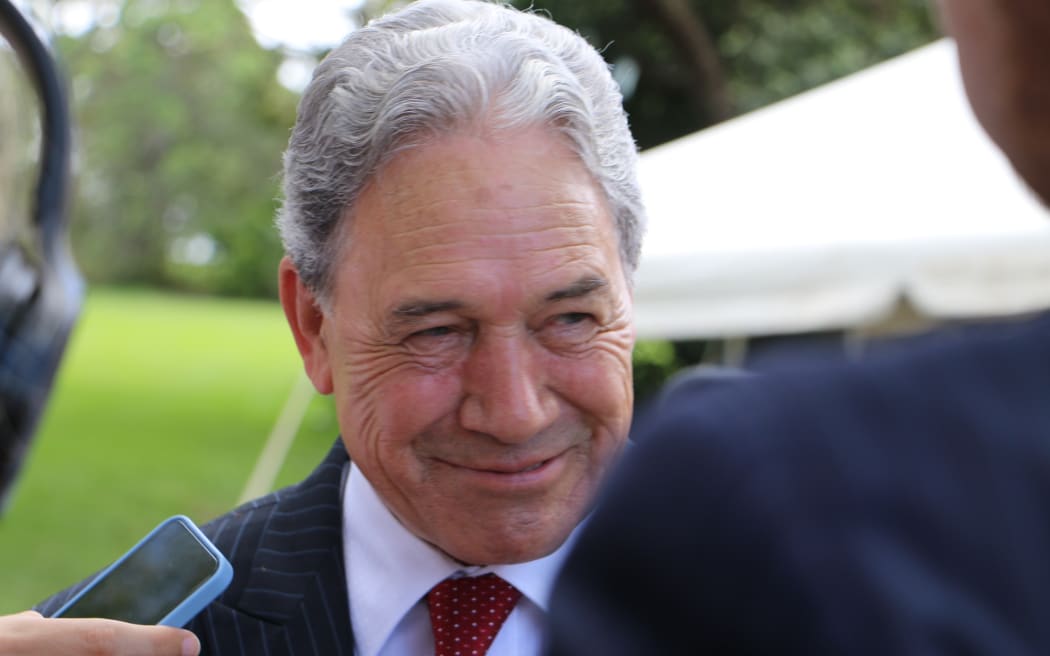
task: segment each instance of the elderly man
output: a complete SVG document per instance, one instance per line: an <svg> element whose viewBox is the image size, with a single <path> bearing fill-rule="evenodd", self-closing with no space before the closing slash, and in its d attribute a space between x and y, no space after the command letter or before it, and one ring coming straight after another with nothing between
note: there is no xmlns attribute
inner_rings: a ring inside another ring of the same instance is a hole
<svg viewBox="0 0 1050 656"><path fill-rule="evenodd" d="M1050 653L1050 565L1050 313L981 327L964 339L932 336L889 356L860 364L737 384L701 398L680 394L633 451L602 509L595 513L567 566L552 603L551 654L912 654L1033 655ZM965 84L976 115L1032 189L1050 204L1050 4L1045 0L941 0L946 27L956 40Z"/></svg>
<svg viewBox="0 0 1050 656"><path fill-rule="evenodd" d="M320 64L301 102L285 161L285 201L278 221L288 254L279 267L281 300L309 377L320 392L334 395L342 438L308 480L217 518L205 529L234 565L235 579L224 595L190 624L207 654L452 654L468 643L477 654L536 654L552 580L603 476L624 445L632 410L631 352L634 341L630 279L638 257L642 216L634 170L636 154L617 87L600 55L579 36L541 16L477 0L423 0L354 32Z"/></svg>

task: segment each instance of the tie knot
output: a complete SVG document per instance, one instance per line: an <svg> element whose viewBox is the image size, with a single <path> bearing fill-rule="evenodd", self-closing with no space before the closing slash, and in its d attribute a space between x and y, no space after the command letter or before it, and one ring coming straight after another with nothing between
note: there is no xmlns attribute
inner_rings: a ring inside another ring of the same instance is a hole
<svg viewBox="0 0 1050 656"><path fill-rule="evenodd" d="M500 628L521 596L521 592L509 583L492 573L476 577L449 578L434 586L426 596L434 635L436 656L484 656Z"/></svg>

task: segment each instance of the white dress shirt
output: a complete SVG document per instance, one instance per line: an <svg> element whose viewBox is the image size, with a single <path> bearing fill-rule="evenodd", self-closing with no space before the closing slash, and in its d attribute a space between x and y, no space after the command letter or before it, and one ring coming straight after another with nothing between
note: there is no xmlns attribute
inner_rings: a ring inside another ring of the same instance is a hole
<svg viewBox="0 0 1050 656"><path fill-rule="evenodd" d="M352 464L344 487L343 519L344 554L351 621L357 656L397 656L434 654L434 640L425 596L433 586L459 571L474 577L492 571L522 591L522 597L497 635L488 652L488 656L536 656L543 645L541 632L554 579L576 535L576 530L557 551L541 559L520 564L477 567L463 566L410 532L393 516L357 467Z"/></svg>

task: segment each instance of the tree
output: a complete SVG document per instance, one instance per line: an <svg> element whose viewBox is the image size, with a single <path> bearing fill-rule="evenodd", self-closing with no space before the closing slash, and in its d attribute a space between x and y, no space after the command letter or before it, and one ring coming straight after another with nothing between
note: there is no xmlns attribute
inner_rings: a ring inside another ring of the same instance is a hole
<svg viewBox="0 0 1050 656"><path fill-rule="evenodd" d="M244 17L230 1L165 0L126 0L96 3L96 22L82 35L62 39L59 46L71 72L80 147L77 165L78 189L72 210L75 253L90 280L197 289L234 294L273 295L280 245L272 225L280 158L294 114L295 96L275 82L281 55L262 49L254 39Z"/></svg>
<svg viewBox="0 0 1050 656"><path fill-rule="evenodd" d="M738 0L731 2L706 2L699 0L545 0L534 4L548 11L555 20L580 32L602 51L618 79L631 78L625 89L625 104L638 145L644 149L684 135L732 116L795 94L931 41L936 35L925 0ZM514 0L517 7L533 7L533 0ZM627 69L637 69L637 78L620 74Z"/></svg>
<svg viewBox="0 0 1050 656"><path fill-rule="evenodd" d="M634 5L639 14L652 16L654 21L658 24L679 55L685 73L692 82L689 89L694 111L708 123L714 123L728 118L732 112L730 99L727 91L725 75L714 41L706 26L686 0L635 0Z"/></svg>

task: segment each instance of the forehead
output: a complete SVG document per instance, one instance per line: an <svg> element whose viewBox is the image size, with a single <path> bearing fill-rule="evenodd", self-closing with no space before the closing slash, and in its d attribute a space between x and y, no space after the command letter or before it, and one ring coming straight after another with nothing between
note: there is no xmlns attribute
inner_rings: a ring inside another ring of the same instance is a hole
<svg viewBox="0 0 1050 656"><path fill-rule="evenodd" d="M582 275L623 276L614 226L600 189L571 149L558 137L538 128L497 136L456 135L443 137L398 155L378 173L360 197L350 223L345 261L361 276L379 278L378 283L398 282L435 287L450 279L462 285L473 275L492 280L505 276L527 276L529 284L558 284L558 278L574 279Z"/></svg>

